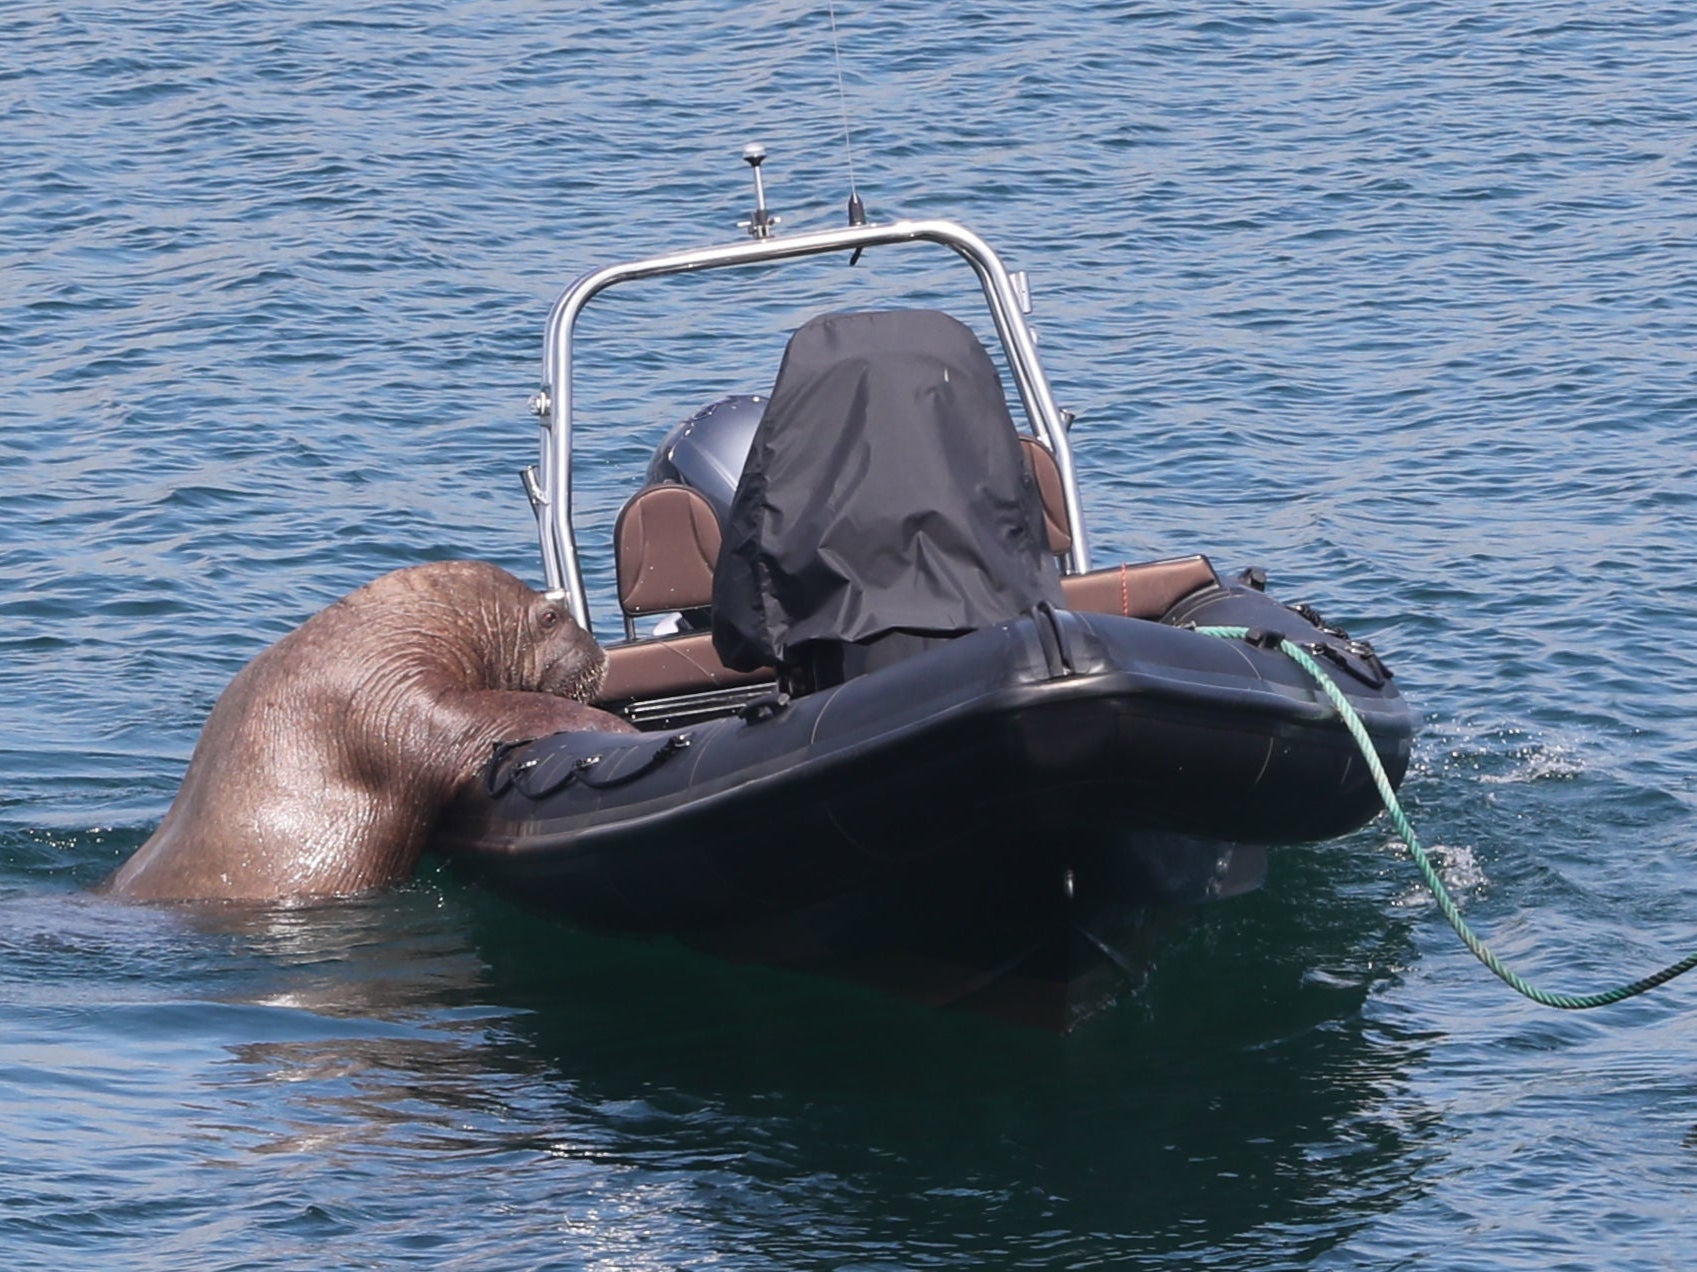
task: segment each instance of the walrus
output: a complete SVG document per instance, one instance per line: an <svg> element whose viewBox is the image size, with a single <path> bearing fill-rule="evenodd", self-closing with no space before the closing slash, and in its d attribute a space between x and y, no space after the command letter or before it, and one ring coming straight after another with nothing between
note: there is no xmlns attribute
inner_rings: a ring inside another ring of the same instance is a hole
<svg viewBox="0 0 1697 1272"><path fill-rule="evenodd" d="M439 815L458 787L478 773L493 744L569 730L635 731L619 718L585 705L605 679L606 655L560 603L491 563L447 560L396 570L336 601L254 658L226 687L203 727L179 792L158 829L105 885L110 892L143 900L270 901L351 895L397 882L413 872Z"/></svg>

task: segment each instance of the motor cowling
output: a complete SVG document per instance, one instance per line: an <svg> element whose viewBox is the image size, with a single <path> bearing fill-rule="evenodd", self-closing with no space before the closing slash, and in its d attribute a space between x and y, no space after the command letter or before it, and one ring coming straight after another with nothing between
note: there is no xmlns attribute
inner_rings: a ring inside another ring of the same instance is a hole
<svg viewBox="0 0 1697 1272"><path fill-rule="evenodd" d="M670 430L653 453L647 472L647 482L678 482L696 489L709 501L722 524L738 485L754 433L768 400L760 395L731 395L703 407Z"/></svg>

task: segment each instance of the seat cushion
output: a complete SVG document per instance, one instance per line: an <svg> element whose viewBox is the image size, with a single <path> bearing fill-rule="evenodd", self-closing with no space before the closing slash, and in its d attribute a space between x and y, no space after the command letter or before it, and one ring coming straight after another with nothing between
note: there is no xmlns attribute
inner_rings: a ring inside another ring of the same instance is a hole
<svg viewBox="0 0 1697 1272"><path fill-rule="evenodd" d="M1061 581L1068 608L1075 610L1157 620L1181 600L1202 588L1219 584L1218 576L1206 556L1197 555L1164 561L1108 567L1084 574L1064 576Z"/></svg>

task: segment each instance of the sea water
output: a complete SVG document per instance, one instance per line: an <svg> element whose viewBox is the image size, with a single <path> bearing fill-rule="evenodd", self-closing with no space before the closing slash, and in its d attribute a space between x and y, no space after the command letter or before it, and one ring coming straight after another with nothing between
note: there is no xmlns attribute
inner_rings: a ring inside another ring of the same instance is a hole
<svg viewBox="0 0 1697 1272"><path fill-rule="evenodd" d="M1379 646L1423 722L1406 801L1470 921L1534 981L1576 992L1635 976L1697 942L1697 157L1697 22L1688 7L1635 2L836 3L841 95L825 4L257 0L5 4L0 22L0 1257L22 1267L956 1268L1210 1267L1677 1268L1697 1243L1697 983L1582 1016L1534 1008L1489 977L1455 940L1382 821L1340 842L1275 852L1266 889L1203 913L1164 947L1145 992L1065 1039L539 921L432 868L397 892L347 903L218 914L112 904L89 891L157 825L217 693L245 660L330 600L391 567L447 556L480 556L539 580L533 523L515 475L537 448L529 415L548 304L580 272L631 256L735 239L754 202L740 147L759 140L783 231L840 224L852 175L873 219L945 215L974 227L1031 277L1042 355L1073 432L1097 562L1207 551L1224 571L1250 566ZM769 389L785 333L813 311L914 297L983 317L947 252L918 249L616 293L583 323L576 500L595 544L664 429L715 396ZM588 567L600 634L613 636L604 551Z"/></svg>

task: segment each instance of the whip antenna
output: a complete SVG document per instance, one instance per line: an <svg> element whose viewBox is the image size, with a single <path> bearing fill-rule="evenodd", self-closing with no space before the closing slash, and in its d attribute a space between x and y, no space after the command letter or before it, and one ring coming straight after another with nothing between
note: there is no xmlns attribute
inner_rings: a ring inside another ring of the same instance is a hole
<svg viewBox="0 0 1697 1272"><path fill-rule="evenodd" d="M833 0L827 0L833 49L833 54L851 193L848 208L849 225L856 226L865 224L865 212L857 190L854 167L850 122L846 99L841 55Z"/></svg>

